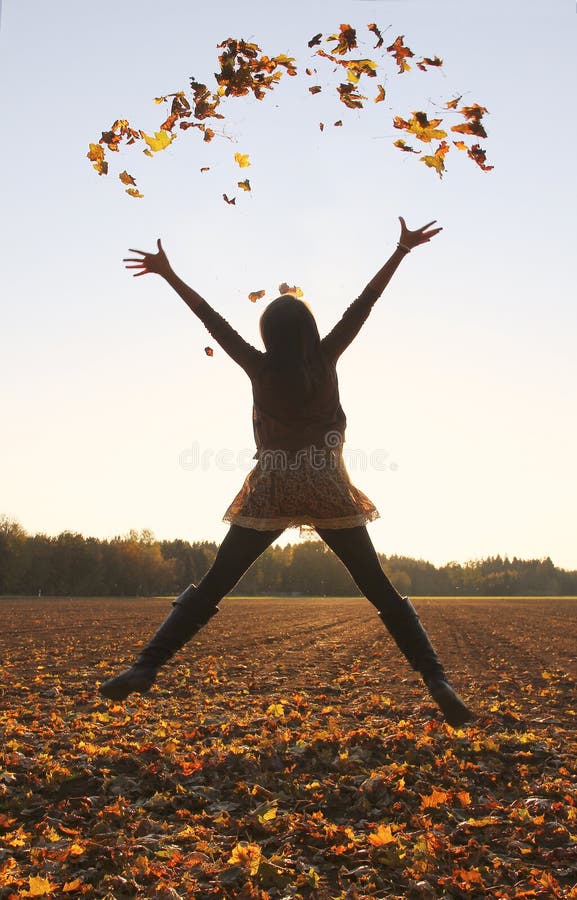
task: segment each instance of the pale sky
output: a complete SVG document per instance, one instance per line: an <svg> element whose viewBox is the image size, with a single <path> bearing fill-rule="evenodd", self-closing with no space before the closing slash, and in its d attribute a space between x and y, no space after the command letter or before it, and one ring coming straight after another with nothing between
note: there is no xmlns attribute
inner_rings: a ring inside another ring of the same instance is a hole
<svg viewBox="0 0 577 900"><path fill-rule="evenodd" d="M121 264L129 246L153 251L159 235L176 271L261 350L257 318L284 281L301 286L324 335L394 250L400 214L413 229L435 218L444 231L408 256L337 368L347 427L346 442L351 479L373 500L382 517L367 526L377 550L444 563L500 555L552 558L557 565L577 569L576 478L574 243L575 239L575 5L571 2L428 2L424 0L199 4L177 0L103 0L94 8L68 0L53 4L4 0L0 32L2 317L0 336L2 376L0 511L18 519L29 533L69 530L104 538L148 527L160 538L221 541L229 528L221 518L254 463L250 379L215 343L195 314L155 275L133 279ZM386 74L386 101L350 111L326 90L312 97L306 77L288 78L265 100L227 99L225 133L206 145L190 130L151 160L138 148L118 154L107 177L99 177L85 157L90 143L120 117L151 134L163 119L152 98L187 87L190 75L212 86L220 40L244 36L270 55L294 55L301 70L314 65L327 86L332 74L306 45L315 33L331 34L347 21L368 39L360 56L371 55L374 38L364 27L374 20L389 44L401 33L416 55L442 56L443 69L398 76L392 59L361 92L373 96ZM443 119L443 103L461 93L464 103L487 106L485 147L494 171L485 173L453 148L444 179L393 146L392 116L422 109ZM145 199L128 198L116 176L125 168L136 177ZM233 153L249 153L252 167L240 170ZM298 529L287 529L278 543L298 541ZM259 288L268 293L254 305L246 296ZM250 195L235 187L246 176L252 183ZM236 207L225 205L221 193L237 196Z"/></svg>

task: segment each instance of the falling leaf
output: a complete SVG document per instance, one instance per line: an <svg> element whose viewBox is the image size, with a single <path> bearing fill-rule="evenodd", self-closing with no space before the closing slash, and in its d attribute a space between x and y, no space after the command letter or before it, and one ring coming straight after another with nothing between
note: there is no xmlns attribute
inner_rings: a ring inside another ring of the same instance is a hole
<svg viewBox="0 0 577 900"><path fill-rule="evenodd" d="M202 173L206 172L210 170L210 167L206 166L200 168L200 172Z"/></svg>
<svg viewBox="0 0 577 900"><path fill-rule="evenodd" d="M134 178L125 171L124 171L118 175L122 183L126 184L130 184L136 186L136 182Z"/></svg>
<svg viewBox="0 0 577 900"><path fill-rule="evenodd" d="M463 95L459 95L459 96L450 101L448 101L444 106L448 109L455 109L460 101Z"/></svg>
<svg viewBox="0 0 577 900"><path fill-rule="evenodd" d="M322 122L319 123L319 128L321 132L324 131L324 123Z"/></svg>
<svg viewBox="0 0 577 900"><path fill-rule="evenodd" d="M128 188L127 190L126 188L126 193L135 198L143 198L144 195L136 188Z"/></svg>
<svg viewBox="0 0 577 900"><path fill-rule="evenodd" d="M226 193L223 193L223 198L227 204L234 205L236 202L236 198L234 197L231 199L229 199Z"/></svg>
<svg viewBox="0 0 577 900"><path fill-rule="evenodd" d="M465 142L461 141L453 141L454 146L461 150L468 150L467 144ZM497 710L492 710L495 711Z"/></svg>
<svg viewBox="0 0 577 900"><path fill-rule="evenodd" d="M248 297L251 302L255 302L259 299L260 299L264 296L265 296L266 291L262 289L257 291L249 293Z"/></svg>
<svg viewBox="0 0 577 900"><path fill-rule="evenodd" d="M367 26L370 31L374 33L378 40L373 49L377 49L381 47L384 41L383 37L380 30L375 23L372 23Z"/></svg>
<svg viewBox="0 0 577 900"><path fill-rule="evenodd" d="M428 120L426 113L419 111L413 113L411 120L407 121L396 115L393 123L395 128L406 130L414 135L420 140L424 142L429 142L436 139L441 139L447 136L447 132L436 127L443 121L439 119Z"/></svg>
<svg viewBox="0 0 577 900"><path fill-rule="evenodd" d="M442 141L437 148L434 155L426 155L422 156L420 161L425 163L426 165L435 169L442 179L445 169L444 158L449 149L448 144L444 141Z"/></svg>
<svg viewBox="0 0 577 900"><path fill-rule="evenodd" d="M100 175L107 174L108 170L108 164L104 158L104 150L99 144L89 143L89 151L87 154L87 158L93 162L93 167Z"/></svg>
<svg viewBox="0 0 577 900"><path fill-rule="evenodd" d="M338 42L336 47L332 49L332 53L342 55L357 47L356 34L356 30L348 24L340 24L340 33L327 37L327 41L336 41Z"/></svg>
<svg viewBox="0 0 577 900"><path fill-rule="evenodd" d="M433 59L426 57L416 63L417 67L423 71L427 71L427 67L439 67L443 65L443 61L436 55Z"/></svg>
<svg viewBox="0 0 577 900"><path fill-rule="evenodd" d="M334 126L337 127L341 127L343 123L342 124L342 120L338 120L334 122Z"/></svg>
<svg viewBox="0 0 577 900"><path fill-rule="evenodd" d="M251 165L248 154L242 154L237 152L234 156L235 160L240 167L247 167Z"/></svg>
<svg viewBox="0 0 577 900"><path fill-rule="evenodd" d="M484 171L489 171L495 167L491 165L486 165L486 151L477 144L475 144L469 149L467 149L468 156Z"/></svg>
<svg viewBox="0 0 577 900"><path fill-rule="evenodd" d="M304 296L303 292L300 287L290 286L285 282L279 285L279 294L282 295L290 293L299 298Z"/></svg>
<svg viewBox="0 0 577 900"><path fill-rule="evenodd" d="M414 53L403 43L404 39L404 35L400 35L396 39L390 46L386 48L395 58L396 61L399 66L399 75L406 71L410 70L411 66L406 62L407 57L413 57Z"/></svg>
<svg viewBox="0 0 577 900"><path fill-rule="evenodd" d="M308 47L311 48L321 43L322 33L318 33L312 38L308 41Z"/></svg>
<svg viewBox="0 0 577 900"><path fill-rule="evenodd" d="M204 348L204 349L207 356L211 356L212 357L214 352L212 348L209 346L208 346Z"/></svg>
<svg viewBox="0 0 577 900"><path fill-rule="evenodd" d="M238 187L246 191L251 191L251 188L249 179L244 179L246 180L237 182Z"/></svg>
<svg viewBox="0 0 577 900"><path fill-rule="evenodd" d="M394 146L400 149L405 152L410 152L418 154L422 152L417 150L416 150L410 146L405 143L404 139L399 139L394 142Z"/></svg>
<svg viewBox="0 0 577 900"><path fill-rule="evenodd" d="M383 86L379 84L376 86L378 87L378 91L377 95L374 99L374 102L380 102L384 100L385 98L385 90Z"/></svg>
<svg viewBox="0 0 577 900"><path fill-rule="evenodd" d="M142 137L145 141L148 147L151 152L158 152L167 148L175 137L164 130L155 132L154 138L142 131L140 133Z"/></svg>
<svg viewBox="0 0 577 900"><path fill-rule="evenodd" d="M322 87L318 85L315 86L311 86L308 90L309 90L311 94L316 94L322 91Z"/></svg>

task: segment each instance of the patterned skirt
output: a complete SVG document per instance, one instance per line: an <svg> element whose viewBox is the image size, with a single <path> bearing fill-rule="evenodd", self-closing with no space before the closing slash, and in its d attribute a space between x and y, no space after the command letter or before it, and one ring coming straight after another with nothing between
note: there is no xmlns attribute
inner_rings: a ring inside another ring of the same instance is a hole
<svg viewBox="0 0 577 900"><path fill-rule="evenodd" d="M260 530L272 530L299 526L301 538L315 531L316 527L333 529L354 527L378 519L381 515L370 499L352 483L344 463L341 446L337 448L306 448L299 450L265 450L247 476L242 486L223 516L223 522Z"/></svg>

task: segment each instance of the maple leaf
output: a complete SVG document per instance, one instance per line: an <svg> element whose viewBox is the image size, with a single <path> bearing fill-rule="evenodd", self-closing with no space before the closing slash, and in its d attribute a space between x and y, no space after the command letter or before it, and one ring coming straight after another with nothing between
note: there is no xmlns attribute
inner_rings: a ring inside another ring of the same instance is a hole
<svg viewBox="0 0 577 900"><path fill-rule="evenodd" d="M337 88L340 100L349 108L363 108L362 100L367 98L366 97L355 92L355 85L348 83L341 83Z"/></svg>
<svg viewBox="0 0 577 900"><path fill-rule="evenodd" d="M441 139L447 136L447 132L436 127L443 121L439 119L428 120L426 113L419 111L413 112L411 120L407 121L398 116L395 116L393 124L395 128L406 130L415 135L420 140L427 143L436 139Z"/></svg>
<svg viewBox="0 0 577 900"><path fill-rule="evenodd" d="M223 198L227 204L231 205L235 205L236 201L236 198L234 197L231 199L229 199L226 193L223 193Z"/></svg>
<svg viewBox="0 0 577 900"><path fill-rule="evenodd" d="M136 188L129 188L125 190L127 194L134 198L143 198L144 195Z"/></svg>
<svg viewBox="0 0 577 900"><path fill-rule="evenodd" d="M376 832L370 833L367 838L370 844L375 847L381 847L394 842L396 840L392 833L391 826L389 825L379 825Z"/></svg>
<svg viewBox="0 0 577 900"><path fill-rule="evenodd" d="M444 105L448 109L456 109L457 105L460 101L463 95L459 95L459 96L450 101L449 101Z"/></svg>
<svg viewBox="0 0 577 900"><path fill-rule="evenodd" d="M232 864L236 864L248 869L249 875L257 875L261 860L261 848L256 844L240 841L233 849L228 862Z"/></svg>
<svg viewBox="0 0 577 900"><path fill-rule="evenodd" d="M295 286L291 287L285 282L281 283L278 289L280 295L288 294L292 294L298 298L304 296L303 292L300 287Z"/></svg>
<svg viewBox="0 0 577 900"><path fill-rule="evenodd" d="M405 139L399 139L394 142L394 146L400 149L405 152L411 152L416 154L420 154L422 152L417 150L406 144Z"/></svg>
<svg viewBox="0 0 577 900"><path fill-rule="evenodd" d="M249 179L244 179L246 180L237 182L238 187L246 191L251 191L251 188Z"/></svg>
<svg viewBox="0 0 577 900"><path fill-rule="evenodd" d="M376 77L377 64L373 60L367 59L360 59L358 60L353 60L345 61L345 65L347 69L347 80L354 84L357 84L362 74L364 74L370 77Z"/></svg>
<svg viewBox="0 0 577 900"><path fill-rule="evenodd" d="M22 897L40 897L45 896L57 890L57 886L53 884L47 879L40 876L32 876L28 878L29 884L29 890L20 892Z"/></svg>
<svg viewBox="0 0 577 900"><path fill-rule="evenodd" d="M433 59L426 57L416 63L417 67L423 71L427 71L427 67L439 67L443 65L443 61L436 55Z"/></svg>
<svg viewBox="0 0 577 900"><path fill-rule="evenodd" d="M247 167L251 165L248 154L242 154L237 152L234 156L235 160L240 167Z"/></svg>
<svg viewBox="0 0 577 900"><path fill-rule="evenodd" d="M376 44L373 49L377 49L381 47L384 41L383 37L380 30L375 23L372 23L367 26L369 31L373 32L378 39Z"/></svg>
<svg viewBox="0 0 577 900"><path fill-rule="evenodd" d="M444 141L441 142L437 148L434 155L426 155L422 156L420 161L425 163L426 165L435 169L442 179L445 169L444 162L444 158L449 149L449 145Z"/></svg>
<svg viewBox="0 0 577 900"><path fill-rule="evenodd" d="M136 186L136 182L134 178L125 171L124 171L118 175L122 183L126 184L130 184Z"/></svg>
<svg viewBox="0 0 577 900"><path fill-rule="evenodd" d="M322 33L318 33L312 38L308 41L308 47L311 48L321 43Z"/></svg>
<svg viewBox="0 0 577 900"><path fill-rule="evenodd" d="M213 350L210 346L208 346L204 348L204 349L207 356L213 356L214 351Z"/></svg>
<svg viewBox="0 0 577 900"><path fill-rule="evenodd" d="M406 60L407 57L413 57L414 53L403 43L404 39L404 35L400 35L396 39L390 46L385 49L394 56L399 68L399 74L409 70L411 67Z"/></svg>
<svg viewBox="0 0 577 900"><path fill-rule="evenodd" d="M436 808L446 803L449 798L449 793L445 791L433 789L432 793L427 796L422 796L421 809L432 808Z"/></svg>
<svg viewBox="0 0 577 900"><path fill-rule="evenodd" d="M93 166L99 175L107 174L108 170L108 164L104 158L104 150L99 144L89 143L89 151L87 154L87 158L93 162Z"/></svg>
<svg viewBox="0 0 577 900"><path fill-rule="evenodd" d="M453 141L454 146L461 150L468 150L468 147L466 143L462 141Z"/></svg>
<svg viewBox="0 0 577 900"><path fill-rule="evenodd" d="M385 98L385 91L384 87L380 84L377 85L378 88L378 92L376 97L374 98L374 102L380 102L384 100Z"/></svg>
<svg viewBox="0 0 577 900"><path fill-rule="evenodd" d="M332 52L336 54L342 55L357 47L356 34L356 30L348 24L340 24L340 33L327 37L327 41L336 41L338 42L336 47L332 48Z"/></svg>
<svg viewBox="0 0 577 900"><path fill-rule="evenodd" d="M481 148L479 144L474 144L471 148L467 148L467 155L484 171L489 171L495 167L491 165L486 165L486 151Z"/></svg>
<svg viewBox="0 0 577 900"><path fill-rule="evenodd" d="M175 136L170 134L166 130L155 132L154 138L142 131L140 133L141 137L144 139L150 151L154 153L166 149L171 143Z"/></svg>
<svg viewBox="0 0 577 900"><path fill-rule="evenodd" d="M259 299L260 299L264 296L265 296L266 291L263 289L257 291L249 293L248 297L251 302L255 302Z"/></svg>

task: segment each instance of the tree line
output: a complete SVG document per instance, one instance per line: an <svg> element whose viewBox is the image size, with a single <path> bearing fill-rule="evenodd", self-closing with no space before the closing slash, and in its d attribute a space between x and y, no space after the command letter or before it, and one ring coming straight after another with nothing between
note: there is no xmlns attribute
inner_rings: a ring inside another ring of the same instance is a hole
<svg viewBox="0 0 577 900"><path fill-rule="evenodd" d="M210 567L218 551L218 544L209 541L159 540L149 530L135 531L109 539L99 539L68 531L55 536L27 533L18 522L0 515L0 595L141 596L176 595L192 582L198 583ZM475 595L486 596L519 595L558 596L577 595L577 572L557 568L549 558L526 560L498 556L462 563L452 562L438 568L427 561L377 553L383 569L400 593L418 596ZM346 568L323 541L309 540L284 547L269 547L255 562L231 591L231 595L263 595L356 596L361 594Z"/></svg>

